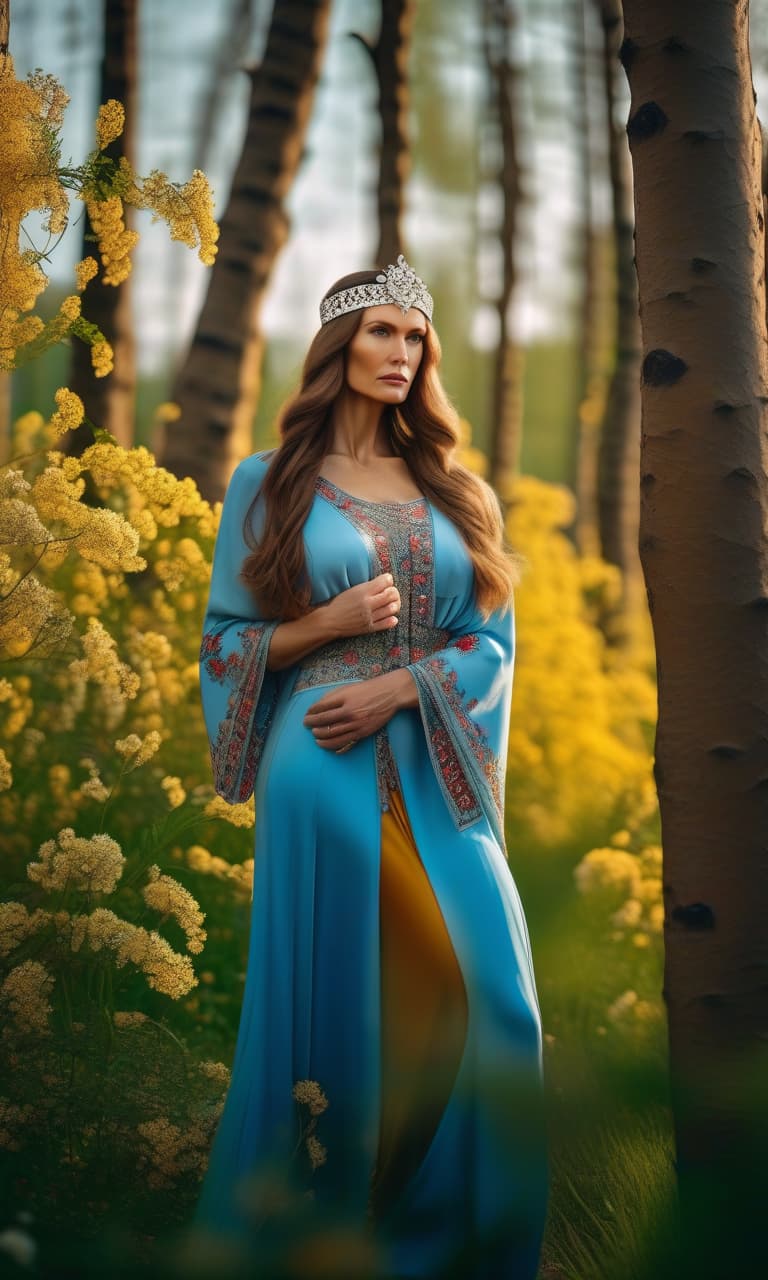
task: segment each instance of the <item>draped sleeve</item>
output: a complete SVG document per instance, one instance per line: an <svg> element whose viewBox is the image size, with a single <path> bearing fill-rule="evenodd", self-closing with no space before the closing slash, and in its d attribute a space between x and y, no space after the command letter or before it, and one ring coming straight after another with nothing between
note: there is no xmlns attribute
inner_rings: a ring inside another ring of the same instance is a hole
<svg viewBox="0 0 768 1280"><path fill-rule="evenodd" d="M246 802L253 792L257 771L274 714L280 687L280 673L267 670L266 661L272 634L280 620L260 617L253 595L238 576L244 559L250 550L243 536L244 517L266 471L266 464L259 454L244 459L233 472L224 499L215 543L210 585L199 656L200 691L216 792L230 803ZM257 521L252 526L258 538Z"/></svg>
<svg viewBox="0 0 768 1280"><path fill-rule="evenodd" d="M445 646L407 665L417 685L420 713L433 768L457 828L469 826L485 815L504 852L504 792L515 647L514 602L496 610L484 621L473 597L450 628L451 636Z"/></svg>

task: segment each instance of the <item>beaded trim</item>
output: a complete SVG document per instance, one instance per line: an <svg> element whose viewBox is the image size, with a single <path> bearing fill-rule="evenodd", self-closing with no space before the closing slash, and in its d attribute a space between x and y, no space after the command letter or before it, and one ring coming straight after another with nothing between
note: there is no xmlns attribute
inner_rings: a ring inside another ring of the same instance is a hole
<svg viewBox="0 0 768 1280"><path fill-rule="evenodd" d="M212 680L230 689L226 714L219 724L215 741L210 741L210 754L216 792L230 803L241 803L247 801L254 789L256 773L278 698L278 683L266 669L266 659L276 620L261 624L247 625L235 633L240 643L226 658L222 657L222 634L220 630L211 630L203 633L198 660Z"/></svg>

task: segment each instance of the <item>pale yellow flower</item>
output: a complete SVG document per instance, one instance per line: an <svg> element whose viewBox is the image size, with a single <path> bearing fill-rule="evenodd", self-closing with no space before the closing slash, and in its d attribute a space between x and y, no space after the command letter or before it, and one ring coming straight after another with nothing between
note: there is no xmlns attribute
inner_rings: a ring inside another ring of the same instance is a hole
<svg viewBox="0 0 768 1280"><path fill-rule="evenodd" d="M55 839L44 842L38 850L38 862L31 861L27 867L28 877L46 889L62 890L68 888L92 892L112 893L121 877L126 860L117 842L103 832L90 837L77 837L72 828L63 828Z"/></svg>
<svg viewBox="0 0 768 1280"><path fill-rule="evenodd" d="M183 804L186 799L186 793L179 778L175 776L167 776L162 779L161 784L162 788L166 791L168 801L172 809L176 808Z"/></svg>
<svg viewBox="0 0 768 1280"><path fill-rule="evenodd" d="M48 999L54 984L54 979L43 963L29 959L14 968L9 972L0 988L0 1005L6 1006L14 1024L14 1029L23 1032L32 1032L43 1035L51 1034L48 1022L52 1007ZM3 1027L3 1035L7 1039L12 1028Z"/></svg>
<svg viewBox="0 0 768 1280"><path fill-rule="evenodd" d="M142 889L142 895L147 905L166 916L173 917L187 936L187 949L196 954L202 951L207 934L202 925L205 916L192 894L174 878L162 873L157 865L151 865L148 871L149 882Z"/></svg>
<svg viewBox="0 0 768 1280"><path fill-rule="evenodd" d="M58 408L49 421L49 429L54 436L63 435L66 431L76 429L83 421L85 414L85 409L82 401L78 395L67 388L62 386L55 393L54 398Z"/></svg>
<svg viewBox="0 0 768 1280"><path fill-rule="evenodd" d="M96 132L97 146L99 150L104 150L115 140L122 135L125 123L125 112L122 103L115 99L109 99L99 106L96 123Z"/></svg>
<svg viewBox="0 0 768 1280"><path fill-rule="evenodd" d="M82 292L90 281L98 274L98 264L95 258L91 256L87 256L75 265L76 285L78 292Z"/></svg>
<svg viewBox="0 0 768 1280"><path fill-rule="evenodd" d="M329 1106L327 1097L317 1081L310 1079L296 1080L292 1090L292 1095L300 1104L307 1105L312 1115L319 1115Z"/></svg>

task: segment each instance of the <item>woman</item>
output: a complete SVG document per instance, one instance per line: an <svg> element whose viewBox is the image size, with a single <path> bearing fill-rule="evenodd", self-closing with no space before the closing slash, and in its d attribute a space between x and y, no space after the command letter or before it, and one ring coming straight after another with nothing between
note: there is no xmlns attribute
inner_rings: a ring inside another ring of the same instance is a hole
<svg viewBox="0 0 768 1280"><path fill-rule="evenodd" d="M255 862L249 960L232 1078L198 1207L197 1221L218 1230L247 1233L244 1187L257 1170L289 1161L311 1112L313 1129L302 1158L316 1202L341 1205L387 1241L387 1274L437 1277L461 1248L473 1257L468 1276L523 1280L536 1274L546 1204L547 1170L541 1108L542 1036L527 927L504 847L504 784L514 649L513 589L518 565L503 552L500 512L491 488L455 460L459 420L437 377L440 352L427 288L401 255L385 272L358 272L336 281L321 302L321 326L306 355L300 388L281 412L279 448L248 457L235 469L223 504L200 656L201 689L216 791L231 803L256 798Z"/></svg>

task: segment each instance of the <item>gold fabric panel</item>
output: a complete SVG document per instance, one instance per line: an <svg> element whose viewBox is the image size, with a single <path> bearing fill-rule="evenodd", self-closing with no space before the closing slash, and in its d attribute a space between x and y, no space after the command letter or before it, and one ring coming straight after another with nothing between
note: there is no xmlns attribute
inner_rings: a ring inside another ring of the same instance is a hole
<svg viewBox="0 0 768 1280"><path fill-rule="evenodd" d="M381 948L382 1100L378 1156L371 1187L370 1211L375 1217L383 1214L421 1163L434 1136L455 1081L464 1047L468 1015L465 985L445 922L418 853L400 791L389 793L389 809L382 813L380 901Z"/></svg>

